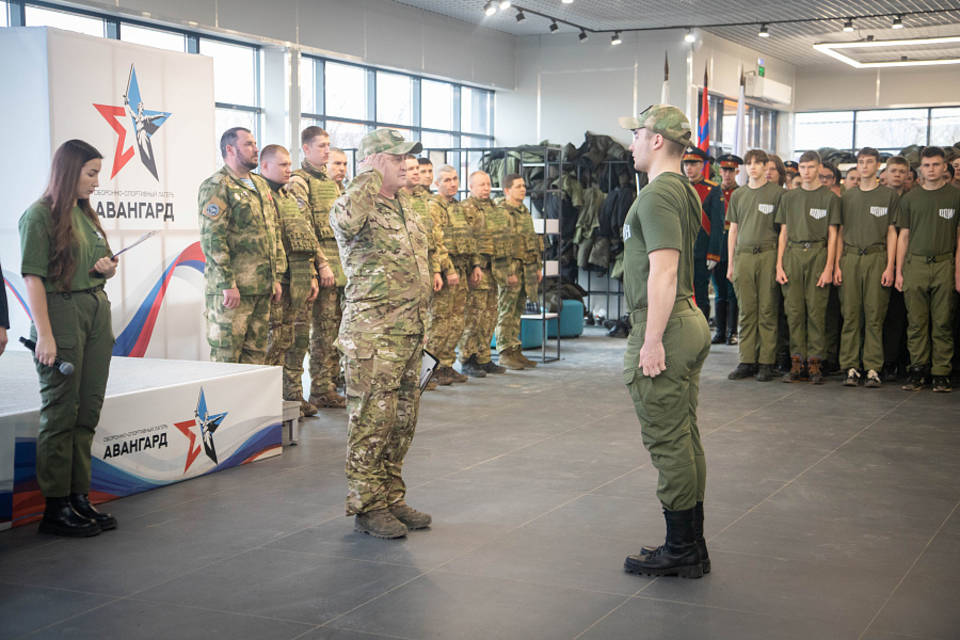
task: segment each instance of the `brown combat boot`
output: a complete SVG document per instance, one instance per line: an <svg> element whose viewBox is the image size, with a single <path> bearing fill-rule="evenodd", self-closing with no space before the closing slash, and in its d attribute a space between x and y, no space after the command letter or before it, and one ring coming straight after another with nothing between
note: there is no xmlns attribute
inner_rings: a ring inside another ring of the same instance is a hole
<svg viewBox="0 0 960 640"><path fill-rule="evenodd" d="M538 363L525 357L521 349L517 349L516 354L519 358L524 364L526 368L535 368Z"/></svg>
<svg viewBox="0 0 960 640"><path fill-rule="evenodd" d="M317 407L302 398L299 398L300 408L300 417L308 417L316 415L318 411Z"/></svg>
<svg viewBox="0 0 960 640"><path fill-rule="evenodd" d="M791 357L791 366L790 371L785 374L782 378L782 381L788 383L797 381L802 379L804 371L804 362L800 355L796 354Z"/></svg>
<svg viewBox="0 0 960 640"><path fill-rule="evenodd" d="M331 390L321 394L315 395L311 395L308 402L318 408L346 408L346 398L340 395L335 391Z"/></svg>
<svg viewBox="0 0 960 640"><path fill-rule="evenodd" d="M468 381L468 377L458 372L451 367L447 367L449 375L453 383L465 383Z"/></svg>
<svg viewBox="0 0 960 640"><path fill-rule="evenodd" d="M389 505L388 509L393 516L401 522L410 530L422 529L430 526L432 519L430 515L416 510L411 507L404 502L400 502Z"/></svg>
<svg viewBox="0 0 960 640"><path fill-rule="evenodd" d="M810 357L808 363L809 383L818 385L823 384L823 376L820 358Z"/></svg>
<svg viewBox="0 0 960 640"><path fill-rule="evenodd" d="M435 381L439 385L450 385L453 381L452 377L449 375L448 371L452 371L452 369L444 366L439 366L435 371L432 377L432 381Z"/></svg>
<svg viewBox="0 0 960 640"><path fill-rule="evenodd" d="M518 347L501 352L499 358L499 364L507 369L518 370L522 370L528 368L522 359L518 357L519 351Z"/></svg>
<svg viewBox="0 0 960 640"><path fill-rule="evenodd" d="M389 509L384 508L358 514L355 518L355 530L379 538L390 539L404 537L409 529L391 513Z"/></svg>

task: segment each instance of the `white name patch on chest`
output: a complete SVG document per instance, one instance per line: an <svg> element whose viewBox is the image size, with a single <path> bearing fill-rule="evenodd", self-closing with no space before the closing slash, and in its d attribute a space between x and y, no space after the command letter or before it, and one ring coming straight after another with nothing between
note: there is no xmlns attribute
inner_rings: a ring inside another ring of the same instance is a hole
<svg viewBox="0 0 960 640"><path fill-rule="evenodd" d="M813 219L819 220L827 216L827 209L810 208L809 213L810 217L815 218Z"/></svg>

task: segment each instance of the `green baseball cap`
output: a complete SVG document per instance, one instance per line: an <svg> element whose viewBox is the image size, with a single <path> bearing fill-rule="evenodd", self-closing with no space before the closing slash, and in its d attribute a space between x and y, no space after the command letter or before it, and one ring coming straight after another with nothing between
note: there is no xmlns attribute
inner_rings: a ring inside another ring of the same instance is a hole
<svg viewBox="0 0 960 640"><path fill-rule="evenodd" d="M671 105L661 104L655 104L647 108L635 117L621 117L617 120L622 128L630 130L645 128L666 138L686 147L691 144L692 132L689 121L681 110Z"/></svg>
<svg viewBox="0 0 960 640"><path fill-rule="evenodd" d="M358 151L358 159L362 160L374 154L385 153L399 155L411 153L419 153L422 149L422 144L418 142L408 142L396 131L392 129L380 128L366 134L361 140Z"/></svg>

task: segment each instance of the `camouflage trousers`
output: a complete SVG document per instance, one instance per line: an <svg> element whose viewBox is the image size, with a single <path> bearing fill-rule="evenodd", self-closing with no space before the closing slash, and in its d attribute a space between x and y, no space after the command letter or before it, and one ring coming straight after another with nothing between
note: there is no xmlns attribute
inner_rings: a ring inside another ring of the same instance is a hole
<svg viewBox="0 0 960 640"><path fill-rule="evenodd" d="M498 354L521 346L520 334L521 328L521 316L525 307L526 298L522 276L517 285L513 287L503 284L498 289L496 328L496 347Z"/></svg>
<svg viewBox="0 0 960 640"><path fill-rule="evenodd" d="M461 363L465 362L472 356L476 356L477 362L482 364L490 361L490 345L497 319L497 285L493 282L490 270L484 268L483 275L489 286L485 288L470 288L467 294L464 316L464 330L459 343L460 359Z"/></svg>
<svg viewBox="0 0 960 640"><path fill-rule="evenodd" d="M322 288L313 305L312 316L312 331L310 339L310 358L309 363L311 383L310 396L321 395L336 389L336 382L340 369L340 357L335 344L340 327L344 297L344 288L335 286Z"/></svg>
<svg viewBox="0 0 960 640"><path fill-rule="evenodd" d="M267 347L266 365L283 366L283 399L288 400L301 400L303 393L303 361L309 344L310 314L313 304L307 301L310 293L310 280L312 276L312 265L308 262L294 262L290 260L291 282L282 284L283 294L280 302L271 303L270 329Z"/></svg>
<svg viewBox="0 0 960 640"><path fill-rule="evenodd" d="M434 293L429 312L429 332L427 336L426 349L438 359L440 366L452 366L456 358L455 350L464 328L464 312L467 298L466 269L457 263L456 267L461 281L452 287L445 282L444 287L438 292Z"/></svg>
<svg viewBox="0 0 960 640"><path fill-rule="evenodd" d="M270 310L270 295L241 295L239 305L231 310L223 306L223 293L206 295L205 314L211 361L217 362L265 364Z"/></svg>
<svg viewBox="0 0 960 640"><path fill-rule="evenodd" d="M340 336L338 344L345 357L348 422L348 445L345 470L348 487L346 514L351 515L384 508L404 499L406 488L402 478L403 461L413 439L419 410L420 391L418 383L423 349L423 335L356 334Z"/></svg>

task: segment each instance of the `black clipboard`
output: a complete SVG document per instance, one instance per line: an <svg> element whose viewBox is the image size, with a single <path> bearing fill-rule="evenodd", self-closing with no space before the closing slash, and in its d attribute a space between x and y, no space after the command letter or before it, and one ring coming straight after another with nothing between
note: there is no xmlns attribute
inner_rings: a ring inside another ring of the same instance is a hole
<svg viewBox="0 0 960 640"><path fill-rule="evenodd" d="M439 364L439 360L424 348L422 358L419 384L421 392L425 390L427 385L435 372Z"/></svg>

